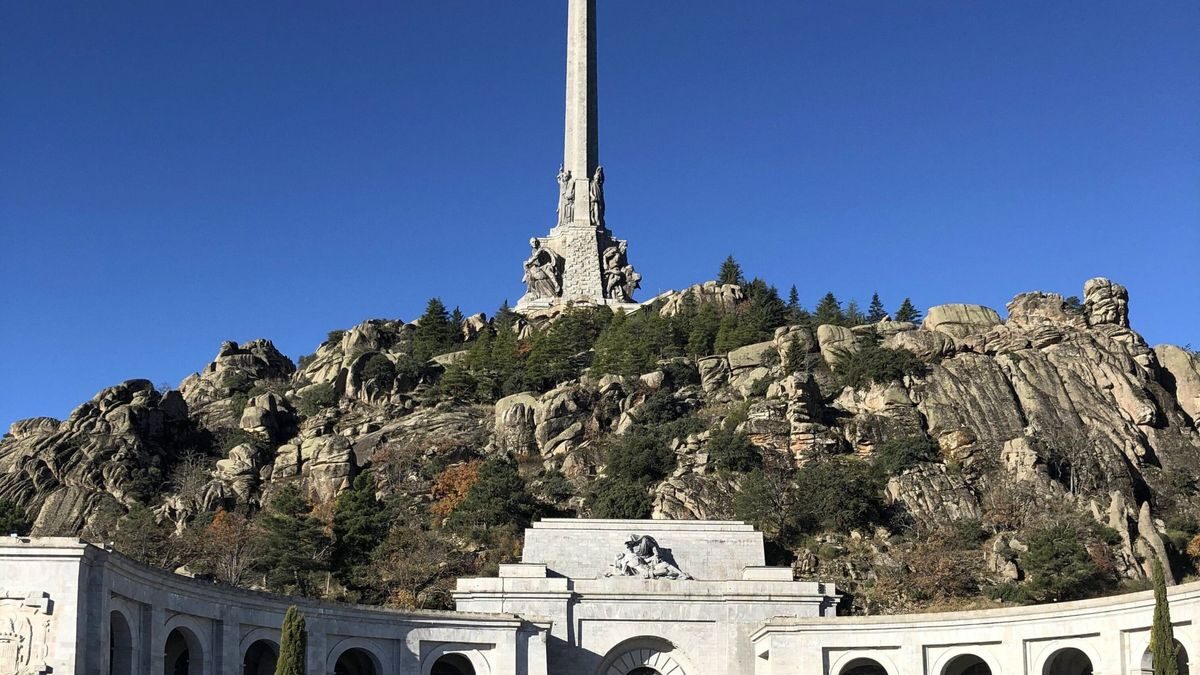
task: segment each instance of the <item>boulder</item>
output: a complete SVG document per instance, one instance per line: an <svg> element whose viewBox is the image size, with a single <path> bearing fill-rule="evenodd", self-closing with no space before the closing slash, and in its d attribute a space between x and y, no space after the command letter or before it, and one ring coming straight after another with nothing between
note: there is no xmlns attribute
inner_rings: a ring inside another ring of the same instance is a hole
<svg viewBox="0 0 1200 675"><path fill-rule="evenodd" d="M858 344L854 333L849 329L844 327L831 325L820 325L817 330L817 339L821 355L828 364L835 365L842 352L854 352L858 350Z"/></svg>
<svg viewBox="0 0 1200 675"><path fill-rule="evenodd" d="M964 338L968 336L985 332L1002 323L998 313L993 309L980 305L954 303L935 306L928 309L923 323L923 329L943 333L956 338Z"/></svg>
<svg viewBox="0 0 1200 675"><path fill-rule="evenodd" d="M1087 327L1087 320L1082 312L1069 306L1061 295L1053 293L1029 292L1015 296L1007 305L1008 319L1006 323L1011 327L1025 331L1033 331L1042 329L1047 326L1064 327L1083 329Z"/></svg>
<svg viewBox="0 0 1200 675"><path fill-rule="evenodd" d="M700 374L702 387L707 392L713 392L725 386L728 382L730 374L730 365L726 356L720 355L698 359L697 366Z"/></svg>
<svg viewBox="0 0 1200 675"><path fill-rule="evenodd" d="M892 334L883 340L882 346L892 349L904 349L912 353L923 361L930 362L955 353L956 347L953 338L939 332L919 330L907 330Z"/></svg>
<svg viewBox="0 0 1200 675"><path fill-rule="evenodd" d="M494 432L493 439L497 450L517 456L522 456L538 449L535 438L536 422L536 411L539 405L538 400L532 393L525 392L508 396L497 401L494 411Z"/></svg>
<svg viewBox="0 0 1200 675"><path fill-rule="evenodd" d="M1170 345L1159 345L1153 349L1157 359L1166 376L1168 390L1173 391L1181 409L1188 414L1195 426L1200 427L1200 356L1176 346Z"/></svg>
<svg viewBox="0 0 1200 675"><path fill-rule="evenodd" d="M691 302L697 305L706 304L712 304L723 310L731 310L745 300L745 293L741 286L732 284L719 284L715 281L711 281L692 286L682 291L665 293L654 300L662 302L660 313L664 316L673 316L679 313L686 303Z"/></svg>
<svg viewBox="0 0 1200 675"><path fill-rule="evenodd" d="M1128 307L1129 298L1127 289L1123 286L1104 278L1093 278L1084 283L1084 309L1088 325L1095 326L1110 324L1125 328L1129 328Z"/></svg>

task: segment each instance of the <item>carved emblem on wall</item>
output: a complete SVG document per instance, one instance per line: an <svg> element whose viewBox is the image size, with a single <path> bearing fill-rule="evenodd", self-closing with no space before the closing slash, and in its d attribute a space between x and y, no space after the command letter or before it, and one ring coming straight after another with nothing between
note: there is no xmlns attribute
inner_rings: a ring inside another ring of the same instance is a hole
<svg viewBox="0 0 1200 675"><path fill-rule="evenodd" d="M683 572L670 561L671 556L661 548L652 536L631 534L624 545L625 550L617 555L613 563L605 573L605 577L639 577L645 579L693 579L690 575Z"/></svg>
<svg viewBox="0 0 1200 675"><path fill-rule="evenodd" d="M0 673L19 675L40 675L49 672L47 662L49 651L51 624L51 602L48 594L40 592L18 593L0 589Z"/></svg>

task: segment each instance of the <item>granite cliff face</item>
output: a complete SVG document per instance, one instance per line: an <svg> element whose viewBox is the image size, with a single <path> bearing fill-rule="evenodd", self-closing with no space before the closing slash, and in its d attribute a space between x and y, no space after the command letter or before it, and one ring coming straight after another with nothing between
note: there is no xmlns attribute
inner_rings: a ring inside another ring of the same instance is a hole
<svg viewBox="0 0 1200 675"><path fill-rule="evenodd" d="M1123 578L1144 578L1154 556L1178 562L1183 552L1172 546L1164 518L1200 516L1196 480L1200 473L1200 356L1176 346L1150 347L1130 326L1126 288L1105 279L1088 280L1081 304L1051 293L1022 293L1008 303L1006 319L987 307L961 304L930 307L921 325L889 321L851 327L786 325L775 330L775 339L696 359L677 359L639 376L606 375L593 368L544 392L527 391L482 404L446 394L438 382L467 352L445 354L413 367L413 323L373 320L334 334L298 367L266 341L222 345L214 361L170 392L159 392L146 381L134 380L103 390L63 421L40 417L15 423L0 444L0 496L27 507L38 533L101 533L125 509L144 502L182 529L191 518L219 507L258 506L278 485L298 481L315 503L331 501L359 473L375 467L382 484L428 485L415 469L405 471L398 455L445 464L509 452L532 483L555 474L575 488L544 497L556 509L586 513L589 487L606 474L604 444L639 425L652 424L665 399L704 423L669 442L676 461L668 476L649 485L655 519L732 518L741 479L715 466L709 446L728 418L768 462L794 469L833 455L871 460L881 446L898 439L926 437L937 452L887 478L884 494L892 509L923 530L966 520L988 523L992 537L981 549L996 580L1021 578L1020 544L1006 528L1006 509L1072 512L1111 529L1114 572ZM791 549L798 573L866 580L896 552L885 531L852 535L870 554L859 560L833 553L853 548L845 531ZM869 341L913 354L923 365L920 372L887 381L843 386L831 367ZM653 305L664 317L700 305L733 312L747 300L741 288L710 283L658 298ZM467 342L495 329L481 314L461 322ZM506 327L520 339L553 320L535 316ZM178 478L180 466L196 467L186 482Z"/></svg>

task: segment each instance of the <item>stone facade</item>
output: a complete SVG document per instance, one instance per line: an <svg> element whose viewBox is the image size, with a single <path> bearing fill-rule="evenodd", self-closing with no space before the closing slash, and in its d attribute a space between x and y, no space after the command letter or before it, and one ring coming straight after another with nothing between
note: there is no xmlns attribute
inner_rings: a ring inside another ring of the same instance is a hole
<svg viewBox="0 0 1200 675"><path fill-rule="evenodd" d="M791 569L763 567L762 535L741 522L545 520L528 529L521 563L500 566L498 578L459 579L456 612L417 612L309 601L226 587L147 568L113 552L69 538L0 539L0 675L200 675L272 673L283 614L294 603L305 613L308 631L307 672L322 675L734 675L1149 675L1148 648L1154 601L1150 592L1052 605L928 615L840 618L833 615L839 597L833 585L793 581ZM1200 666L1200 582L1169 589L1171 611L1185 675ZM629 552L653 560L659 557L684 574L606 576L618 555Z"/></svg>

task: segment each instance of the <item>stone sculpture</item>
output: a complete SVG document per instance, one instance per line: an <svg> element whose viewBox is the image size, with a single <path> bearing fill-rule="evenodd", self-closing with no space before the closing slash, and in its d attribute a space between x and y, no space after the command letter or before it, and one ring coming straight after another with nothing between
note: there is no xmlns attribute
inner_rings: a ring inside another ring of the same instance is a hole
<svg viewBox="0 0 1200 675"><path fill-rule="evenodd" d="M639 577L643 579L667 579L676 580L692 578L677 567L663 559L661 550L653 536L632 534L624 545L625 550L618 554L610 567L605 573L605 577Z"/></svg>
<svg viewBox="0 0 1200 675"><path fill-rule="evenodd" d="M555 298L561 295L562 287L561 281L563 265L563 258L542 245L540 239L534 238L530 240L532 254L524 264L525 271L524 280L528 288L529 297L533 299Z"/></svg>
<svg viewBox="0 0 1200 675"><path fill-rule="evenodd" d="M571 172L561 165L557 178L559 185L558 222L559 226L570 223L574 220L574 212L575 188Z"/></svg>
<svg viewBox="0 0 1200 675"><path fill-rule="evenodd" d="M590 214L591 220L591 224L598 229L605 229L605 206L603 186L605 179L603 167L597 166L590 185L591 209Z"/></svg>
<svg viewBox="0 0 1200 675"><path fill-rule="evenodd" d="M604 293L606 298L627 303L632 302L633 293L640 287L641 276L628 264L627 255L627 245L625 241L618 241L605 249L602 255L602 267L604 283Z"/></svg>

